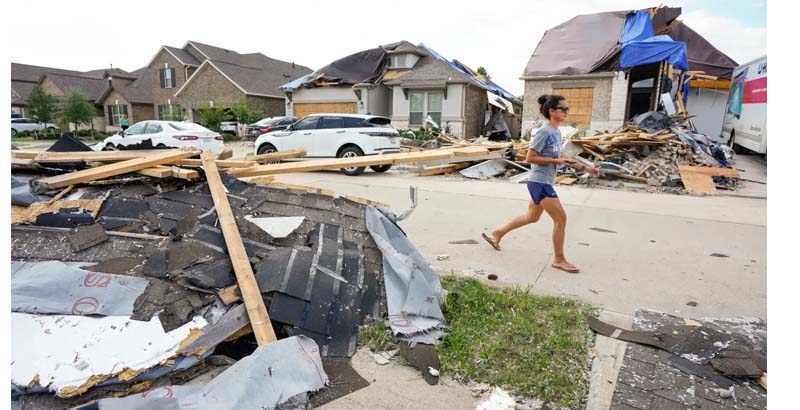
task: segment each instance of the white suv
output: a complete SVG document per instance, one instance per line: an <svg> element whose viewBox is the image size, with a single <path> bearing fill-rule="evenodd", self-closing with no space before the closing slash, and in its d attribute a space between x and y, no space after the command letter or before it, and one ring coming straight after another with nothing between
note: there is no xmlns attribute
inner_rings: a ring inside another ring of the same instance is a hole
<svg viewBox="0 0 800 410"><path fill-rule="evenodd" d="M284 130L269 132L258 137L255 142L255 153L260 154L304 148L307 152L306 157L329 158L342 158L393 153L400 153L400 136L398 131L390 125L391 120L386 117L367 115L323 113L307 115ZM355 176L364 172L365 167L353 167L340 170L346 175ZM391 164L369 167L376 172L385 172L391 168Z"/></svg>
<svg viewBox="0 0 800 410"><path fill-rule="evenodd" d="M44 123L28 118L11 118L11 135L14 136L19 132L26 131L32 131L55 130L58 128L56 124L50 123Z"/></svg>

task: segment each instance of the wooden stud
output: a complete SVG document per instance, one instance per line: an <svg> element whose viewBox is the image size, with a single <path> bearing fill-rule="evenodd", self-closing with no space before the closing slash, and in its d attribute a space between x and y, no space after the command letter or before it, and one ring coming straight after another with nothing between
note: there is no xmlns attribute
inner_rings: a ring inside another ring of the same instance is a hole
<svg viewBox="0 0 800 410"><path fill-rule="evenodd" d="M173 166L174 167L170 167L172 174L175 178L190 180L195 179L199 177L199 172L196 170L191 170Z"/></svg>
<svg viewBox="0 0 800 410"><path fill-rule="evenodd" d="M235 284L218 290L217 294L220 299L225 305L229 305L242 299L241 297L238 285Z"/></svg>
<svg viewBox="0 0 800 410"><path fill-rule="evenodd" d="M64 152L40 152L33 158L33 162L41 163L54 162L89 161L108 162L122 161L132 159L149 157L155 155L171 152L180 152L185 150L173 149L171 150L134 150L112 151L86 151ZM194 155L199 154L199 151L194 151Z"/></svg>
<svg viewBox="0 0 800 410"><path fill-rule="evenodd" d="M195 155L194 151L175 151L171 150L159 154L155 154L145 158L138 158L102 166L50 177L39 179L37 182L41 187L53 189L75 184L84 183L136 171L158 165Z"/></svg>
<svg viewBox="0 0 800 410"><path fill-rule="evenodd" d="M308 186L291 184L274 181L270 183L269 182L269 186L274 187L288 189L303 191L307 192L320 194L332 196L336 195L334 191L327 189Z"/></svg>
<svg viewBox="0 0 800 410"><path fill-rule="evenodd" d="M270 185L275 179L275 175L270 175L268 176L245 177L237 178L240 180L249 183L259 185Z"/></svg>
<svg viewBox="0 0 800 410"><path fill-rule="evenodd" d="M157 178L166 178L172 176L173 172L171 168L166 166L157 166L153 167L144 169L137 171L138 174L152 177Z"/></svg>
<svg viewBox="0 0 800 410"><path fill-rule="evenodd" d="M271 161L277 161L285 159L304 157L308 152L304 149L295 149L286 151L255 155L233 158L230 160L248 161L260 163Z"/></svg>
<svg viewBox="0 0 800 410"><path fill-rule="evenodd" d="M223 160L230 159L233 155L233 149L230 147L225 147L221 153L217 156L217 160Z"/></svg>
<svg viewBox="0 0 800 410"><path fill-rule="evenodd" d="M258 165L256 162L252 161L230 160L215 160L215 163L218 168L244 168L253 166ZM185 166L198 167L203 166L202 160L196 159L184 159L171 163L178 166Z"/></svg>
<svg viewBox="0 0 800 410"><path fill-rule="evenodd" d="M58 194L47 202L47 204L51 204L58 200L59 200L74 188L74 185L70 185L64 189Z"/></svg>
<svg viewBox="0 0 800 410"><path fill-rule="evenodd" d="M226 244L228 254L232 262L237 280L258 345L261 346L277 340L260 291L247 255L218 170L211 151L203 151L201 156L206 177Z"/></svg>

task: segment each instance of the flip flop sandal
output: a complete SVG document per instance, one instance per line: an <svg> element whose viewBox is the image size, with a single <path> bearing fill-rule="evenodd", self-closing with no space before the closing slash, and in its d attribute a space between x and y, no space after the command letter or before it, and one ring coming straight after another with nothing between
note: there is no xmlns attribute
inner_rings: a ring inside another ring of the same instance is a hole
<svg viewBox="0 0 800 410"><path fill-rule="evenodd" d="M569 273L578 273L580 272L579 268L576 267L571 265L560 265L552 264L551 266L557 269L559 269Z"/></svg>
<svg viewBox="0 0 800 410"><path fill-rule="evenodd" d="M480 234L482 235L483 239L489 243L495 250L500 251L501 249L494 239L488 236L484 233Z"/></svg>

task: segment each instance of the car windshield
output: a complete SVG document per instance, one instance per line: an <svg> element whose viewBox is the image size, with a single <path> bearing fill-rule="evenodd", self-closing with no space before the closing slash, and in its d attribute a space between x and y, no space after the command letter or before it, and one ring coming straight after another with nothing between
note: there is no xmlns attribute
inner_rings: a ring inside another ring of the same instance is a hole
<svg viewBox="0 0 800 410"><path fill-rule="evenodd" d="M180 131L211 131L206 128L198 124L187 122L172 122L168 123L170 127Z"/></svg>

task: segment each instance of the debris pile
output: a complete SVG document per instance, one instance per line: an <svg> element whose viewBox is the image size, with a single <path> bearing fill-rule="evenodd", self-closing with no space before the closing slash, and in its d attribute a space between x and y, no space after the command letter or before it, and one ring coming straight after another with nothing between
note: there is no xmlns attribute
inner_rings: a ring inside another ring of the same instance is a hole
<svg viewBox="0 0 800 410"><path fill-rule="evenodd" d="M438 306L444 298L438 278L426 271L406 272L401 264L387 270L386 255L422 258L394 223L398 219L387 206L358 198L340 197L303 188L264 186L238 179L217 170L242 160L216 160L206 153L199 159L190 158L199 151L163 150L149 151L25 153L37 162L15 169L11 247L12 263L12 392L20 409L72 407L100 399L89 408L146 408L150 399L172 399L174 409L202 403L206 408L273 407L285 402L305 408L338 398L327 381L345 372L354 385L340 390L343 395L368 384L342 361L354 355L359 326L388 317L407 350L418 351L444 333L444 319ZM181 386L186 380L215 369L223 371L204 387ZM197 168L197 176L187 180L172 169L178 165ZM163 165L171 176L142 175L139 171ZM438 372L436 352L423 365ZM46 160L80 163L67 170ZM385 285L384 274L397 278ZM409 275L418 280L403 283Z"/></svg>

